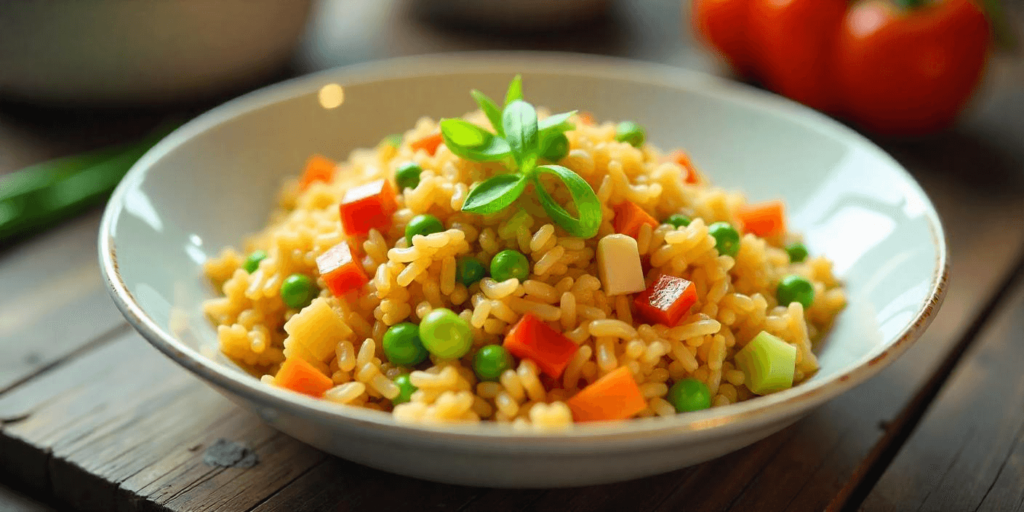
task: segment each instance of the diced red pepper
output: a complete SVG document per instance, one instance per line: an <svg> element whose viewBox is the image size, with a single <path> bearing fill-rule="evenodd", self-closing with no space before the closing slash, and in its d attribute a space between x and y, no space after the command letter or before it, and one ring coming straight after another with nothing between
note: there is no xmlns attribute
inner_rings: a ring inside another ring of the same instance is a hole
<svg viewBox="0 0 1024 512"><path fill-rule="evenodd" d="M309 363L301 358L294 357L285 360L274 379L274 383L281 387L317 398L322 397L326 391L333 387L333 381Z"/></svg>
<svg viewBox="0 0 1024 512"><path fill-rule="evenodd" d="M340 204L340 217L344 232L349 235L366 235L370 229L376 228L380 231L385 231L390 227L392 220L391 216L397 208L395 189L388 180L382 179L357 187L347 190Z"/></svg>
<svg viewBox="0 0 1024 512"><path fill-rule="evenodd" d="M360 288L369 281L357 257L357 253L348 242L341 242L330 249L317 258L317 263L320 275L335 296L340 297L351 290Z"/></svg>
<svg viewBox="0 0 1024 512"><path fill-rule="evenodd" d="M737 216L741 223L745 232L749 232L761 237L766 237L784 234L786 230L785 220L784 205L781 201L769 201L764 203L745 205L738 209Z"/></svg>
<svg viewBox="0 0 1024 512"><path fill-rule="evenodd" d="M313 182L320 181L330 183L333 179L333 175L336 164L335 162L318 154L313 154L307 161L302 175L300 179L300 187L303 191L310 186Z"/></svg>
<svg viewBox="0 0 1024 512"><path fill-rule="evenodd" d="M425 150L429 155L434 155L439 145L443 143L443 135L439 132L434 134L424 137L415 141L411 142L410 146L413 150L415 152L421 149Z"/></svg>
<svg viewBox="0 0 1024 512"><path fill-rule="evenodd" d="M649 214L640 207L629 201L625 201L614 208L615 215L613 221L613 227L617 233L624 234L633 238L637 238L639 233L640 227L644 224L648 224L653 228L658 227L659 223Z"/></svg>
<svg viewBox="0 0 1024 512"><path fill-rule="evenodd" d="M628 367L622 366L605 375L582 390L566 402L576 422L620 420L630 418L643 410L647 407L647 403L634 378Z"/></svg>
<svg viewBox="0 0 1024 512"><path fill-rule="evenodd" d="M679 150L672 152L670 157L672 161L684 168L688 172L684 182L691 184L694 184L698 182L698 176L696 171L694 168L689 156L686 152Z"/></svg>
<svg viewBox="0 0 1024 512"><path fill-rule="evenodd" d="M508 352L522 359L532 359L542 372L554 378L559 378L579 347L563 335L546 324L530 313L526 313L512 329L505 338L503 345Z"/></svg>
<svg viewBox="0 0 1024 512"><path fill-rule="evenodd" d="M665 275L661 275L645 290L636 296L634 300L634 305L638 313L650 322L670 326L675 326L697 301L695 285L686 279Z"/></svg>

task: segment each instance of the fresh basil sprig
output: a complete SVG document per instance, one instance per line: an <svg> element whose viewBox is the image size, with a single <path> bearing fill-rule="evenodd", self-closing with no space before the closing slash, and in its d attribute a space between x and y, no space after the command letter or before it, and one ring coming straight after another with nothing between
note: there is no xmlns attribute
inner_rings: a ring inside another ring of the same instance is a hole
<svg viewBox="0 0 1024 512"><path fill-rule="evenodd" d="M595 236L603 218L600 203L590 184L570 169L557 165L538 165L538 161L546 154L551 155L550 148L553 141L561 137L561 148L565 147L564 133L576 127L568 120L576 111L553 115L543 120L538 120L535 108L523 100L521 78L517 75L509 85L503 109L481 91L473 90L471 94L493 127L495 133L460 119L443 119L440 125L445 144L455 155L468 160L480 162L502 161L510 173L496 175L478 184L471 189L462 206L463 211L480 214L492 214L510 206L525 191L527 184L532 184L545 211L553 221L575 237L589 238ZM540 179L541 174L553 174L566 186L575 205L576 217L555 201Z"/></svg>

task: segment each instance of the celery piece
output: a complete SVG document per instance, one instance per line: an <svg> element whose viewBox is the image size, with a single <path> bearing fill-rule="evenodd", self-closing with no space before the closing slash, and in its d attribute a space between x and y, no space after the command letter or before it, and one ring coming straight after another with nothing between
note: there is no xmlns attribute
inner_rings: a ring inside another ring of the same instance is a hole
<svg viewBox="0 0 1024 512"><path fill-rule="evenodd" d="M744 373L747 387L755 394L764 395L792 387L794 378L796 358L796 347L765 331L762 331L734 356L739 369Z"/></svg>

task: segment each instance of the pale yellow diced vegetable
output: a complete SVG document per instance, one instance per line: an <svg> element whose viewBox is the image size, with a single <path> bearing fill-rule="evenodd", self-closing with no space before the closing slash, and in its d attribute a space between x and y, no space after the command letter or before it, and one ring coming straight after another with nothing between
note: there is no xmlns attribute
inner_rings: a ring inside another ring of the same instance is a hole
<svg viewBox="0 0 1024 512"><path fill-rule="evenodd" d="M643 291L645 287L644 277L640 257L636 240L631 237L620 234L612 234L604 237L598 242L597 257L600 278L603 284L604 291L608 296L612 296Z"/></svg>
<svg viewBox="0 0 1024 512"><path fill-rule="evenodd" d="M308 353L320 361L323 361L335 353L336 346L339 342L350 338L353 332L339 313L332 309L325 298L317 298L308 306L290 318L283 328L290 335L285 341L285 348L291 348L298 356L302 351L294 347L295 342L301 344Z"/></svg>

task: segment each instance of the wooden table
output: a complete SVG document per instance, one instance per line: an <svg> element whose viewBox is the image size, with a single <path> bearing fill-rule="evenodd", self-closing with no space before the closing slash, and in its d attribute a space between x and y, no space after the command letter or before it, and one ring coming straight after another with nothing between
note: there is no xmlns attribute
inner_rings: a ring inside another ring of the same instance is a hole
<svg viewBox="0 0 1024 512"><path fill-rule="evenodd" d="M390 475L326 455L263 425L155 351L126 324L109 299L98 272L95 247L99 207L56 229L0 249L0 480L0 509L46 510L48 506L97 510L424 510L840 510L1020 510L1024 505L1024 262L1024 59L1003 53L993 60L984 89L956 130L917 142L878 141L922 183L944 219L951 251L952 277L945 305L929 330L900 360L867 383L825 405L796 424L752 446L702 465L632 482L575 489L510 491L441 485ZM555 35L516 36L434 28L415 19L401 2L326 2L295 64L296 72L385 56L473 48L544 48L612 54L720 72L713 58L697 48L680 24L679 2L616 3L611 20ZM110 142L146 129L167 110L120 112L97 110L71 112L7 105L0 107L0 172ZM204 454L220 439L252 447L260 462L251 468L225 468L204 464Z"/></svg>

